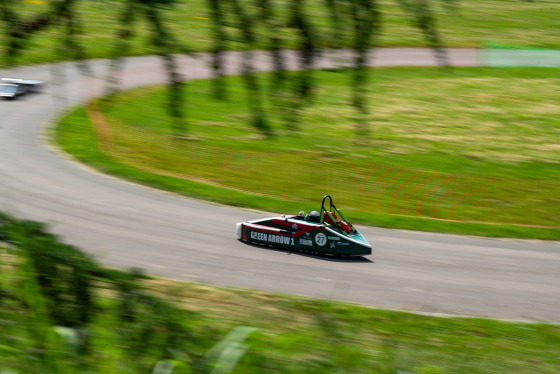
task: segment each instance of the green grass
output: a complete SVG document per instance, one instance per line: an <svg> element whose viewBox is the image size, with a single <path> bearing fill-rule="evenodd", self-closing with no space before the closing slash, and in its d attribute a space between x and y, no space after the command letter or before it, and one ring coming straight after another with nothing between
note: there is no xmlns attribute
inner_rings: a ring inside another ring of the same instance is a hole
<svg viewBox="0 0 560 374"><path fill-rule="evenodd" d="M270 106L268 112L277 135L266 140L246 124L248 117L244 95L237 77L228 78L231 99L226 103L213 101L209 94L209 81L189 82L188 116L190 141L171 138L169 121L163 106L165 95L159 87L149 87L117 95L111 105L104 104L103 110L113 129L113 145L107 155L95 146L96 139L83 110L78 110L62 121L57 130L57 138L66 152L107 172L178 193L228 204L286 213L314 209L324 193L331 193L354 221L378 226L490 236L560 239L560 219L556 213L560 207L560 166L558 109L560 73L557 69L500 69L462 68L449 72L436 69L375 69L371 95L371 140L356 142L345 74L341 72L322 72L317 75L319 86L316 103L303 110L301 130L295 134L285 129L280 114L284 108ZM425 89L429 86L436 86L438 91Z"/></svg>
<svg viewBox="0 0 560 374"><path fill-rule="evenodd" d="M451 11L442 5L444 1L434 2L434 11L438 18L438 25L447 47L462 47L479 48L484 40L507 44L547 48L557 48L556 39L550 36L556 35L557 27L556 19L560 18L560 4L549 1L516 1L490 0L482 1L456 1L458 6L456 11ZM107 1L81 1L79 5L80 18L84 25L81 39L88 55L92 58L106 58L111 56L115 43L118 11L122 6L122 1ZM194 51L209 51L211 47L211 23L208 18L209 14L204 0L180 0L175 8L163 11L173 33L182 44ZM427 45L420 32L411 26L410 18L397 6L397 1L383 0L380 6L383 18L383 27L379 42L380 47L418 47ZM61 37L61 30L57 27L53 27L30 39L28 51L17 61L22 64L40 63L64 59L56 50L58 41ZM343 45L347 44L340 36L332 37L328 15L320 0L309 1L309 13L319 36L319 45L324 46ZM143 20L138 20L134 30L133 45L129 55L154 54L154 50L149 44L150 32ZM20 12L28 17L45 11L49 6L21 1L17 3ZM277 32L284 36L287 42L287 47L295 47L295 38L292 30L280 29ZM228 45L228 49L239 49L244 47L241 43L233 41ZM230 27L230 34L234 39L239 31ZM264 42L257 47L268 48ZM260 29L259 34L264 35L265 31ZM0 24L0 34L4 26Z"/></svg>

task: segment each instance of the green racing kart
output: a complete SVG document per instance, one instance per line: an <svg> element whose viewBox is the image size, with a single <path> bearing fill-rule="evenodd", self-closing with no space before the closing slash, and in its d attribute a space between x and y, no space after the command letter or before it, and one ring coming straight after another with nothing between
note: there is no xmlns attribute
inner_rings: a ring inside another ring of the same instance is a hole
<svg viewBox="0 0 560 374"><path fill-rule="evenodd" d="M303 211L296 215L285 215L250 221L237 223L236 230L238 239L245 242L290 250L315 254L330 255L340 257L345 257L371 255L372 251L370 244L366 240L334 204L331 196L325 195L322 201L320 212L312 211L305 215Z"/></svg>

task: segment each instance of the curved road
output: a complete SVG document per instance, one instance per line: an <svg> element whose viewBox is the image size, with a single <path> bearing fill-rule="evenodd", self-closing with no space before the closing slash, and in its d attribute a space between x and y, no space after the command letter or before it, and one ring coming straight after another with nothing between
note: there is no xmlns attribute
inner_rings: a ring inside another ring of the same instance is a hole
<svg viewBox="0 0 560 374"><path fill-rule="evenodd" d="M95 73L88 77L80 75L73 64L57 65L67 73L68 85L48 86L45 93L26 97L12 102L0 101L0 209L28 218L50 222L53 231L62 235L66 241L88 251L104 264L117 267L141 266L149 273L174 279L348 301L374 306L441 314L473 315L521 320L560 322L560 244L532 241L497 240L361 227L373 247L373 255L361 261L347 261L309 256L245 245L235 239L234 223L270 215L209 204L156 191L100 174L64 157L45 143L45 130L61 106L76 104L101 93L107 61L90 61ZM160 82L165 79L160 63L153 57L127 59L123 85L128 88ZM433 65L435 61L430 51L413 49L377 50L372 65ZM181 57L180 63L187 78L209 77L207 57L199 56L195 58ZM2 76L50 80L50 66L33 66L1 71ZM478 64L476 50L450 50L453 65L473 66ZM239 53L228 54L230 74L239 70ZM266 56L259 54L258 68L264 69L268 66ZM324 60L319 66L329 66Z"/></svg>

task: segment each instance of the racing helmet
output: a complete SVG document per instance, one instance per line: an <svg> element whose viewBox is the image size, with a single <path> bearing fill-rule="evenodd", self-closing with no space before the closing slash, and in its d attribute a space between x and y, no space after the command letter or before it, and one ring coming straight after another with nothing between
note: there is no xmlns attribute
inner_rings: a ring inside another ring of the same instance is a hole
<svg viewBox="0 0 560 374"><path fill-rule="evenodd" d="M305 220L307 221L319 223L320 221L320 213L316 211L311 211L305 216Z"/></svg>

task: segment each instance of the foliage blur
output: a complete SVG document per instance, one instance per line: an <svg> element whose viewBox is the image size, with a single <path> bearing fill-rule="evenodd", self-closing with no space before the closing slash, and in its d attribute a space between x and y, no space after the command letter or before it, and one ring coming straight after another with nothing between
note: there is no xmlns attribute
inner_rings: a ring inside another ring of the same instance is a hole
<svg viewBox="0 0 560 374"><path fill-rule="evenodd" d="M107 373L111 372L138 373L202 373L211 372L229 373L248 347L242 342L257 329L239 326L205 354L187 354L184 350L191 342L205 343L193 337L193 326L196 315L150 294L140 282L147 277L138 268L125 271L103 268L88 255L72 246L61 242L57 236L46 231L44 223L17 219L0 212L0 240L8 245L0 247L0 265L3 275L0 280L0 364L5 372L22 373Z"/></svg>

